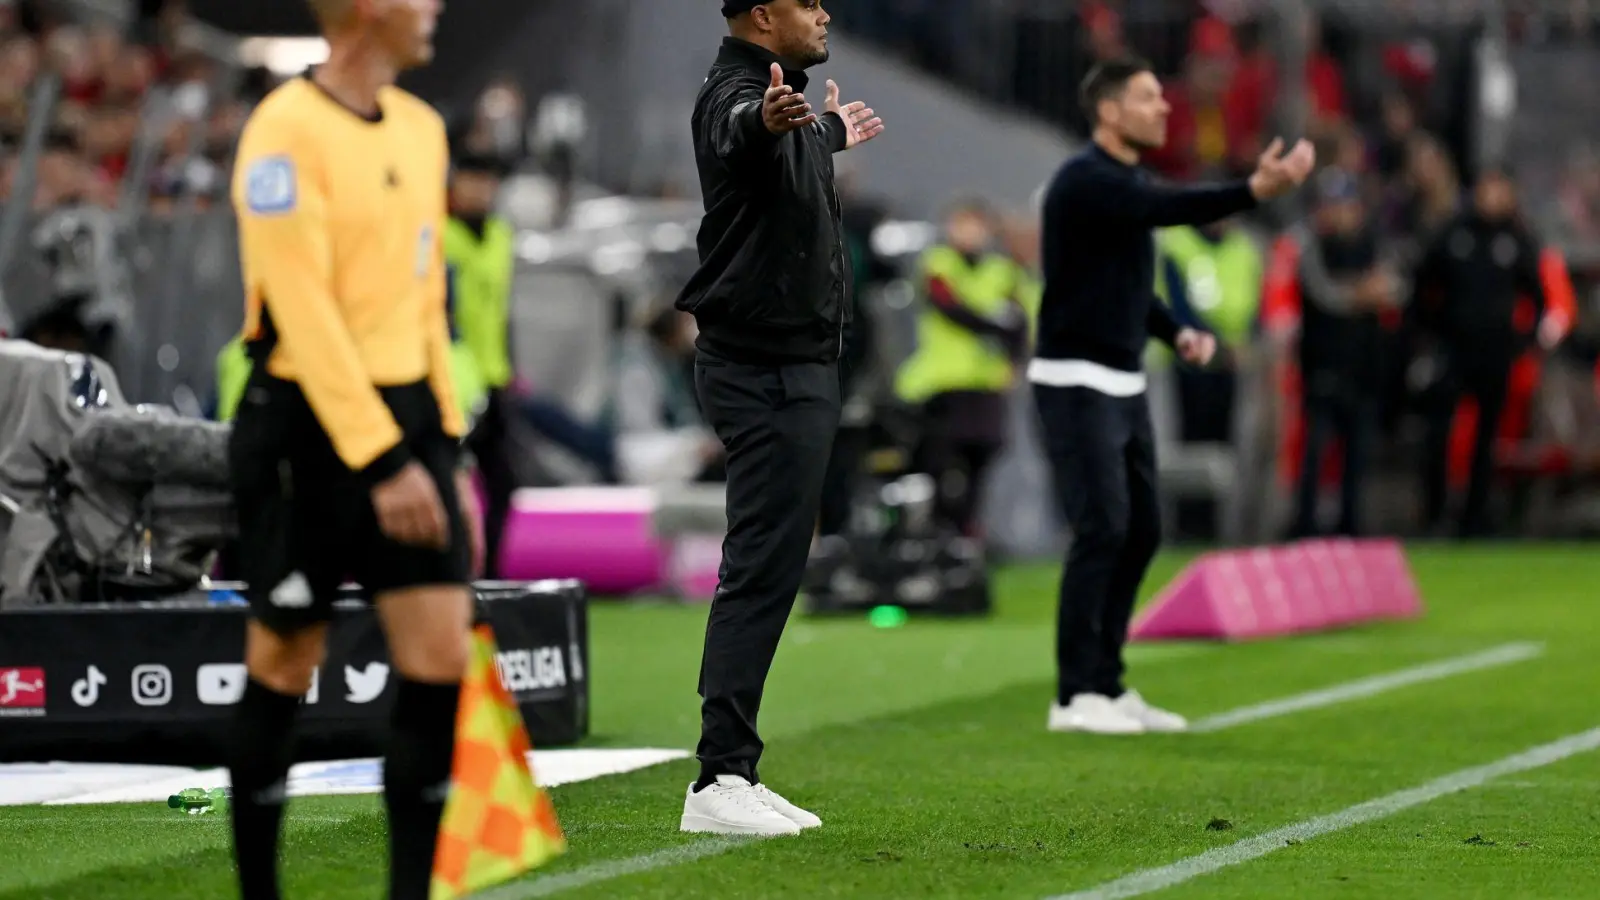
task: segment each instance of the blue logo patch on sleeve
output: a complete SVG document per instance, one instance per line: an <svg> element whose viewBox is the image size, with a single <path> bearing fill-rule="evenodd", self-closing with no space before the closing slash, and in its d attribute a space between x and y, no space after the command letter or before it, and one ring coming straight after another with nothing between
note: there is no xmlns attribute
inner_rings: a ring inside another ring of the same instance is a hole
<svg viewBox="0 0 1600 900"><path fill-rule="evenodd" d="M293 162L288 156L272 156L255 161L246 172L246 201L250 211L257 214L274 215L293 211L297 204L296 170Z"/></svg>

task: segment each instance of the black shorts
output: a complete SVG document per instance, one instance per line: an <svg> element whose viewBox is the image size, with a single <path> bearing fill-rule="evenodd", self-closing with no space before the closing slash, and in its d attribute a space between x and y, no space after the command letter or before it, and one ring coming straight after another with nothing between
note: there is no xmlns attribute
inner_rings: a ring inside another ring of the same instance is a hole
<svg viewBox="0 0 1600 900"><path fill-rule="evenodd" d="M469 582L470 544L455 488L454 474L459 456L457 442L443 432L437 403L427 382L379 389L401 428L410 454L434 477L450 526L450 545L444 552L397 543L381 533L367 480L344 465L297 384L263 374L259 366L251 378L234 423L229 449L231 476L239 521L239 566L253 618L275 631L286 634L329 619L342 582L357 582L369 600L389 591L425 585L464 585Z"/></svg>

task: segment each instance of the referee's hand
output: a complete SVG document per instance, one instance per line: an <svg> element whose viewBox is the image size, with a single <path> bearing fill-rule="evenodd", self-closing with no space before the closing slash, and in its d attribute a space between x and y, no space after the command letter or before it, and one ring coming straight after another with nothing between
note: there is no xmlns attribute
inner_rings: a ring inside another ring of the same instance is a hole
<svg viewBox="0 0 1600 900"><path fill-rule="evenodd" d="M804 96L783 83L783 71L780 64L774 62L771 66L771 84L764 93L762 111L764 124L772 134L782 135L817 121L817 116L811 112L811 106Z"/></svg>
<svg viewBox="0 0 1600 900"><path fill-rule="evenodd" d="M396 474L372 489L373 502L382 533L396 542L419 547L442 550L449 546L449 525L437 487L429 473L420 462L412 460Z"/></svg>

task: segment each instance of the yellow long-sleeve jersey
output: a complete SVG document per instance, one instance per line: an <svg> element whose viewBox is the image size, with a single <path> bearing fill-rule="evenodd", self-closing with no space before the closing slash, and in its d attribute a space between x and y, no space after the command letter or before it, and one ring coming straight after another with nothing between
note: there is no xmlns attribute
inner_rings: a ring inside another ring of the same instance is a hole
<svg viewBox="0 0 1600 900"><path fill-rule="evenodd" d="M459 438L466 429L450 381L443 234L449 154L443 119L425 102L397 88L385 88L378 98L382 114L368 120L342 105L307 78L288 82L262 100L241 136L232 194L240 226L240 246L246 301L244 336L257 352L266 351L268 374L297 383L342 460L353 470L368 470L384 459L394 460L405 436L378 389L428 381L437 400L446 433Z"/></svg>

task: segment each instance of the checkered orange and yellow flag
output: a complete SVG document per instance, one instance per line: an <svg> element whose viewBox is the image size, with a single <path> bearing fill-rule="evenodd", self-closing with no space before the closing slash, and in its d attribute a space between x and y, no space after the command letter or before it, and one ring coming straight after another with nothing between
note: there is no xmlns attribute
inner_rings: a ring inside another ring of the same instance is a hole
<svg viewBox="0 0 1600 900"><path fill-rule="evenodd" d="M473 631L468 670L462 684L451 788L441 823L429 900L454 900L520 875L564 852L566 843L549 796L537 786L527 761L531 745L518 706L501 683L495 668L496 643L489 625L481 623Z"/></svg>

